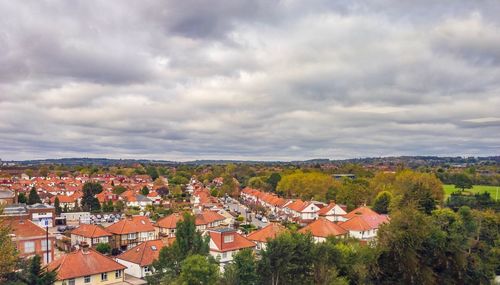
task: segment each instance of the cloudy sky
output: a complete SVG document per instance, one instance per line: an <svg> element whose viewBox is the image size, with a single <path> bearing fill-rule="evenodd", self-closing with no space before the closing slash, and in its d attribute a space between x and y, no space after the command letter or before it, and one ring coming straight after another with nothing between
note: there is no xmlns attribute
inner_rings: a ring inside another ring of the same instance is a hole
<svg viewBox="0 0 500 285"><path fill-rule="evenodd" d="M493 155L500 152L500 3L496 1L392 1L272 0L92 1L20 1L0 0L0 157L4 160L71 157L145 158L178 160L201 159L275 159L342 158L397 155Z"/></svg>

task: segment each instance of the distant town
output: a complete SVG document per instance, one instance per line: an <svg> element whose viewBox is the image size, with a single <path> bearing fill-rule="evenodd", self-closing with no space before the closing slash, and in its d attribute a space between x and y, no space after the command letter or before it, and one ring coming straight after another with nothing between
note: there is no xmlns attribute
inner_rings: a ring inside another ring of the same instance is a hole
<svg viewBox="0 0 500 285"><path fill-rule="evenodd" d="M499 157L479 158L400 157L345 161L315 160L303 162L278 162L161 163L107 160L106 164L75 164L79 159L37 162L4 162L0 170L0 202L2 206L1 223L4 233L13 244L12 253L15 259L2 273L3 280L16 280L16 270L26 270L17 261L37 262L52 273L54 284L168 284L194 273L182 268L188 261L203 263L207 284L290 284L298 275L288 268L292 264L311 271L300 284L308 284L307 277L321 285L313 273L319 266L334 269L337 275L323 278L358 284L366 282L377 283L377 279L392 274L393 270L385 267L386 258L408 258L395 256L398 236L393 234L403 229L406 236L424 225L430 227L437 222L434 234L452 234L453 227L474 224L473 231L459 231L462 246L465 259L485 254L491 258L483 258L483 280L492 280L499 270L495 241L500 237L498 188L500 179ZM316 258L315 251L324 248L325 253L341 256ZM282 274L283 282L274 282L275 274ZM489 231L490 239L476 238ZM358 259L367 254L373 255L371 260ZM284 257L288 265L274 263ZM422 243L414 246L424 246L426 237L422 237ZM351 253L340 250L347 245ZM287 246L303 248L290 251ZM461 276L466 280L478 276ZM341 259L357 257L348 262ZM417 220L407 220L409 215ZM194 258L206 256L201 261Z"/></svg>

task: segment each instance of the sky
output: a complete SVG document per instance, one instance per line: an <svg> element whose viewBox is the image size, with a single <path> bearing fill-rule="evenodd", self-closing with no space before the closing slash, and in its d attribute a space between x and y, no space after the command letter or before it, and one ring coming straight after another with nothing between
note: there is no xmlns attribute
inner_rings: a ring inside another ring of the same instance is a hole
<svg viewBox="0 0 500 285"><path fill-rule="evenodd" d="M0 159L11 160L74 157L136 158L174 160L211 159L286 160L321 158L339 159L361 157L404 155L470 156L497 155L500 151L500 1L476 1L442 0L404 1L263 0L101 1L20 1L0 0Z"/></svg>

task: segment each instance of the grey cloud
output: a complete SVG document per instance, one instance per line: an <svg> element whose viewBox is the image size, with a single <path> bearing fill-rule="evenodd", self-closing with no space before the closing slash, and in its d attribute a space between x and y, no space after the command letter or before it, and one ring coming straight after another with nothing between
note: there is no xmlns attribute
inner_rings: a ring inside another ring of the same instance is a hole
<svg viewBox="0 0 500 285"><path fill-rule="evenodd" d="M498 47L500 21L494 15L500 8L488 2L451 1L447 3L394 1L210 1L149 1L140 2L100 1L0 2L0 157L4 159L21 159L76 156L136 157L160 159L301 159L315 157L345 158L351 157L417 154L446 155L496 155L500 149L499 122L486 118L497 118L500 107L500 67Z"/></svg>

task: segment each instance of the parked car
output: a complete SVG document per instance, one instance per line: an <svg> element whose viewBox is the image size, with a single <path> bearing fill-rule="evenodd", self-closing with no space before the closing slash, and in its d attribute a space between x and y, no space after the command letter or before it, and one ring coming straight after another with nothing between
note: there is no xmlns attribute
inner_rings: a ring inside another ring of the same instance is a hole
<svg viewBox="0 0 500 285"><path fill-rule="evenodd" d="M262 217L261 221L264 223L268 223L269 222L267 218L266 217Z"/></svg>

